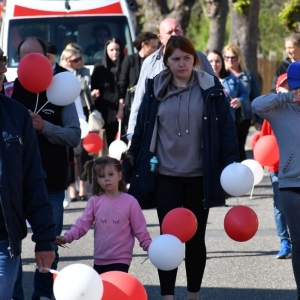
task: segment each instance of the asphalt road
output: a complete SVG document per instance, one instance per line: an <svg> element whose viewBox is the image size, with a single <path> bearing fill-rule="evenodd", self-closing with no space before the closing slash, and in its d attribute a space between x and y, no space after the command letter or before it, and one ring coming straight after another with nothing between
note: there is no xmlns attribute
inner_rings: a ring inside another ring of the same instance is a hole
<svg viewBox="0 0 300 300"><path fill-rule="evenodd" d="M279 249L280 244L276 232L273 213L272 190L268 174L266 171L262 182L254 188L252 199L250 199L250 192L244 196L238 198L238 203L249 206L256 212L259 222L259 228L255 236L250 240L242 243L231 240L224 231L224 218L229 209L237 204L237 200L233 197L228 199L227 204L230 206L210 209L206 235L207 255L207 263L200 295L200 300L290 300L297 299L295 283L290 259L280 260L274 258ZM149 300L161 300L157 271L149 259L142 263L147 256L136 242L132 263L129 272L140 280L146 288ZM77 262L93 266L93 230L90 230L87 235L80 240L72 243L69 249L60 249L60 261L58 270ZM23 282L26 299L31 299L33 285L34 263L33 253L34 245L31 239L30 231L23 243ZM64 230L68 229L83 212L86 202L74 202L65 210L64 219ZM179 267L176 285L175 300L186 300L186 284L184 262ZM148 229L153 239L159 235L158 219L155 210L145 210L144 212L147 222Z"/></svg>

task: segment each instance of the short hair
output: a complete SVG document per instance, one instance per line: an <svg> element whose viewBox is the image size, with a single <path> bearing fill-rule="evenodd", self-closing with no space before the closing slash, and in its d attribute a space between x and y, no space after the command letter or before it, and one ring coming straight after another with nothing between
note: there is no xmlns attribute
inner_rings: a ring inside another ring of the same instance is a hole
<svg viewBox="0 0 300 300"><path fill-rule="evenodd" d="M223 53L223 57L225 56L225 52L227 51L231 51L232 52L237 56L239 67L242 70L240 71L246 72L246 68L244 60L243 55L240 48L235 44L227 44L229 45L225 46L222 52ZM226 64L225 63L225 68L227 69L229 68L226 68Z"/></svg>
<svg viewBox="0 0 300 300"><path fill-rule="evenodd" d="M55 45L53 43L47 42L48 43L44 43L46 44L47 52L48 53L55 55L57 55L57 49Z"/></svg>
<svg viewBox="0 0 300 300"><path fill-rule="evenodd" d="M152 39L158 39L158 36L155 34L151 32L145 32L143 33L139 33L133 43L133 46L139 51L140 51L142 47L142 43Z"/></svg>
<svg viewBox="0 0 300 300"><path fill-rule="evenodd" d="M22 40L19 44L17 50L17 56L20 56L20 50L25 41L30 40L35 40L41 45L43 53L46 57L47 53L47 48L45 42L41 39L37 37L33 36L29 36L31 37L28 37Z"/></svg>
<svg viewBox="0 0 300 300"><path fill-rule="evenodd" d="M227 69L226 71L224 59L222 53L218 50L214 49L216 50L211 50L207 53L207 57L210 53L213 53L219 56L221 60L222 64L220 72L220 78L222 79L228 76L229 76L230 73Z"/></svg>
<svg viewBox="0 0 300 300"><path fill-rule="evenodd" d="M122 174L122 166L120 162L116 159L111 157L104 156L93 160L90 160L86 162L84 168L84 172L82 176L83 179L87 179L92 185L92 194L94 195L98 195L103 193L104 192L98 182L98 178L103 172L106 166L111 165L113 165L117 172L121 172ZM121 179L118 185L118 190L123 193L126 189L126 187L125 183L121 177Z"/></svg>
<svg viewBox="0 0 300 300"><path fill-rule="evenodd" d="M299 47L300 47L300 33L293 33L291 34L285 38L285 42L290 41L295 45Z"/></svg>
<svg viewBox="0 0 300 300"><path fill-rule="evenodd" d="M164 65L168 68L167 63L168 59L173 53L176 49L178 49L191 55L194 57L194 61L193 66L198 66L203 70L202 62L201 62L197 53L193 45L190 40L183 36L171 36L168 41L166 46L165 51L163 58Z"/></svg>

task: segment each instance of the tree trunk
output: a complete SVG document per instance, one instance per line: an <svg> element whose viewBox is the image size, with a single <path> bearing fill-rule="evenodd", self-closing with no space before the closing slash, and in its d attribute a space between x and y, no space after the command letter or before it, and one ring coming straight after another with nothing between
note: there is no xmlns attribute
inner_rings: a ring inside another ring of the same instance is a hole
<svg viewBox="0 0 300 300"><path fill-rule="evenodd" d="M169 1L163 0L141 0L141 7L140 11L143 11L140 15L140 19L143 23L143 31L150 31L156 33L158 32L160 22L164 19L168 17L176 19L180 23L183 30L185 30L189 23L191 13L191 9L194 4L196 0L173 0L171 4Z"/></svg>
<svg viewBox="0 0 300 300"><path fill-rule="evenodd" d="M229 9L228 4L228 0L221 0L215 1L209 0L205 0L205 4L203 6L203 10L206 17L210 20L209 39L206 46L206 52L213 50L217 50L222 51L224 43L225 37L225 31L226 21Z"/></svg>
<svg viewBox="0 0 300 300"><path fill-rule="evenodd" d="M260 0L252 0L248 11L242 14L235 11L231 2L229 5L231 17L230 42L231 43L237 44L240 48L244 57L246 68L253 72L253 73L257 79L257 60L258 38L258 27Z"/></svg>

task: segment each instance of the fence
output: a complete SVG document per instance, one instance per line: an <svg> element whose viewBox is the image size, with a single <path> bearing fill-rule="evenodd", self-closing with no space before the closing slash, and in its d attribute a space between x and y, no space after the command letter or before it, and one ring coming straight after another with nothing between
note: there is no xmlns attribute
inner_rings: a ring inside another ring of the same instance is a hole
<svg viewBox="0 0 300 300"><path fill-rule="evenodd" d="M257 64L258 72L261 78L261 85L260 83L261 90L261 94L266 94L270 93L273 78L277 68L281 62L276 60L276 53L274 52L270 52L268 58L263 58L262 55L258 55L257 60Z"/></svg>

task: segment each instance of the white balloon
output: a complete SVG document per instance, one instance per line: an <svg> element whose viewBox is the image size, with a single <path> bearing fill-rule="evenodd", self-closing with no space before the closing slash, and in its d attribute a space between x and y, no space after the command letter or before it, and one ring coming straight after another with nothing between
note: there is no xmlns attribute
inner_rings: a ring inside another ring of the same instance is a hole
<svg viewBox="0 0 300 300"><path fill-rule="evenodd" d="M81 139L85 138L88 135L89 131L89 126L87 122L88 121L83 120L85 119L79 118L81 133Z"/></svg>
<svg viewBox="0 0 300 300"><path fill-rule="evenodd" d="M264 174L264 172L263 168L259 162L255 160L251 159L247 159L243 161L242 160L242 164L244 164L250 168L253 173L254 177L254 185L256 185L260 183L263 178Z"/></svg>
<svg viewBox="0 0 300 300"><path fill-rule="evenodd" d="M233 163L229 165L222 171L220 179L222 187L229 195L236 196L241 196L247 193L253 186L254 181L254 177L253 173L249 167L244 164L240 163Z"/></svg>
<svg viewBox="0 0 300 300"><path fill-rule="evenodd" d="M89 266L82 264L72 264L62 269L58 274L54 282L53 290L56 300L101 300L103 293L103 283L101 278L95 270Z"/></svg>
<svg viewBox="0 0 300 300"><path fill-rule="evenodd" d="M168 234L162 234L154 239L151 243L148 251L148 255L151 262L154 266L161 270L167 271L172 270L176 268L180 265L184 258L184 247L182 242L176 237L172 235Z"/></svg>
<svg viewBox="0 0 300 300"><path fill-rule="evenodd" d="M46 94L49 102L56 105L61 106L65 106L73 103L80 94L81 88L80 83L76 76L71 73L66 71L59 73L54 76L50 85L46 90Z"/></svg>
<svg viewBox="0 0 300 300"><path fill-rule="evenodd" d="M112 142L109 147L109 156L117 159L120 160L121 156L121 154L127 150L127 146L126 143L121 140L116 140Z"/></svg>

